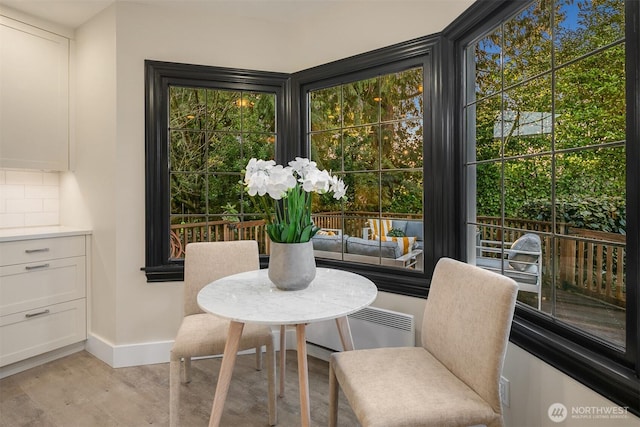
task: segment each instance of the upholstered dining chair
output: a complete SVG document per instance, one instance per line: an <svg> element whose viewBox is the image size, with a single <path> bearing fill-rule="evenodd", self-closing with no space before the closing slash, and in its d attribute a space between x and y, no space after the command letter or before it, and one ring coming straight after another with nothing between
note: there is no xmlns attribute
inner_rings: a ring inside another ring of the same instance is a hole
<svg viewBox="0 0 640 427"><path fill-rule="evenodd" d="M186 246L184 268L184 316L170 353L170 425L174 427L179 424L179 407L181 371L181 361L183 361L182 382L187 383L191 380L190 376L191 358L223 354L229 325L228 321L202 311L197 304L197 294L204 286L217 279L241 272L259 269L259 255L257 242L252 240L191 243ZM247 323L243 329L239 350L256 349L256 369L262 369L262 346L266 346L266 354L268 375L268 405L270 425L276 425L275 351L270 326Z"/></svg>
<svg viewBox="0 0 640 427"><path fill-rule="evenodd" d="M517 283L508 277L448 258L441 258L436 265L424 311L420 347L381 348L333 353L330 358L329 426L336 426L339 388L343 391L355 414L363 427L422 426L466 426L482 424L491 427L503 426L502 410L499 394L499 384L517 293Z"/></svg>

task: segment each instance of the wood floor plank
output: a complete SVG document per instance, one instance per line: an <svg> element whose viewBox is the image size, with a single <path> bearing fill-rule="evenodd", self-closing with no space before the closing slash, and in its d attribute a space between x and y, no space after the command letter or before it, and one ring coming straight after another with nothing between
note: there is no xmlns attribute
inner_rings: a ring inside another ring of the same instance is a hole
<svg viewBox="0 0 640 427"><path fill-rule="evenodd" d="M56 427L91 427L114 426L118 427L169 426L169 363L113 369L87 352L79 352L0 380L0 427L33 426ZM267 370L257 371L255 367L255 355L238 355L221 421L222 426L237 427L268 426L267 388ZM193 360L191 383L181 386L181 426L196 427L208 425L221 358ZM327 426L328 396L328 363L313 357L308 357L311 412L312 427ZM292 352L287 356L285 397L278 399L278 427L296 427L300 425L300 410L296 355ZM351 409L341 395L338 420L340 426L353 427L359 426Z"/></svg>

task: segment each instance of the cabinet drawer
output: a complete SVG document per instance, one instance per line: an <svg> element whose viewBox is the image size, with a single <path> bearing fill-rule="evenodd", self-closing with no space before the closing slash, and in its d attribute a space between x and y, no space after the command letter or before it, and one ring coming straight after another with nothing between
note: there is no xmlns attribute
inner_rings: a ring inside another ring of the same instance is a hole
<svg viewBox="0 0 640 427"><path fill-rule="evenodd" d="M6 315L71 300L82 298L86 297L86 273L85 256L43 261L35 263L23 264L0 267L0 316Z"/></svg>
<svg viewBox="0 0 640 427"><path fill-rule="evenodd" d="M85 255L85 236L72 236L65 237L25 240L5 242L0 244L0 265L4 266L17 264L37 262L46 260L79 256Z"/></svg>
<svg viewBox="0 0 640 427"><path fill-rule="evenodd" d="M28 311L0 317L0 366L4 366L39 354L82 341L86 339L86 299L77 300L44 307L37 310Z"/></svg>

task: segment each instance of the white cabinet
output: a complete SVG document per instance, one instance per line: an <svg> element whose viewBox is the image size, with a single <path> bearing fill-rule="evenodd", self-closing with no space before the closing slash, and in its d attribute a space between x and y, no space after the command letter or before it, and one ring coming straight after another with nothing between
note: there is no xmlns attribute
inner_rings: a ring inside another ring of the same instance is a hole
<svg viewBox="0 0 640 427"><path fill-rule="evenodd" d="M70 236L9 241L0 241L0 367L7 365L69 345L84 341L87 335L86 297L87 291L87 235Z"/></svg>
<svg viewBox="0 0 640 427"><path fill-rule="evenodd" d="M69 39L0 15L0 167L48 170L67 170L69 166Z"/></svg>

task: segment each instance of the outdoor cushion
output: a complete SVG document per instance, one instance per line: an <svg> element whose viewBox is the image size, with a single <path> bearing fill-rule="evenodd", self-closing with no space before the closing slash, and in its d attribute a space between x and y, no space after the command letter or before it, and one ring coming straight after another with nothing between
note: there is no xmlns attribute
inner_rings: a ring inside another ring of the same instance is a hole
<svg viewBox="0 0 640 427"><path fill-rule="evenodd" d="M538 284L538 270L536 264L526 265L528 270L516 270L511 267L508 260L501 260L500 258L478 257L476 259L476 265L480 267L487 268L499 272L503 270L505 275L513 279L519 283L534 285Z"/></svg>
<svg viewBox="0 0 640 427"><path fill-rule="evenodd" d="M347 235L331 235L317 234L311 239L313 246L314 250L328 251L335 252L342 252L346 245L345 243L349 236Z"/></svg>
<svg viewBox="0 0 640 427"><path fill-rule="evenodd" d="M363 255L395 259L403 255L402 251L396 242L391 241L367 240L355 237L349 237L347 240L347 253Z"/></svg>
<svg viewBox="0 0 640 427"><path fill-rule="evenodd" d="M516 240L511 246L508 257L511 262L508 264L515 270L520 271L524 271L528 269L530 265L525 263L532 263L536 261L538 257L537 255L520 253L517 251L536 252L540 252L541 248L541 242L539 236L528 232Z"/></svg>
<svg viewBox="0 0 640 427"><path fill-rule="evenodd" d="M397 237L385 236L380 238L383 242L387 242L391 241L396 242L398 246L401 250L403 255L408 253L412 250L414 246L416 241L416 237L408 237L410 236L402 237Z"/></svg>

